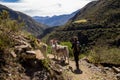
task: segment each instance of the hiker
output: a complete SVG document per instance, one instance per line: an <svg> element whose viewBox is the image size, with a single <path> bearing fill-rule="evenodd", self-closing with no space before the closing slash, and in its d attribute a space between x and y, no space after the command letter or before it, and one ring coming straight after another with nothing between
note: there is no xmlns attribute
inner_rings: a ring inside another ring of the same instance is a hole
<svg viewBox="0 0 120 80"><path fill-rule="evenodd" d="M78 41L78 37L76 36L74 36L71 40L73 52L74 55L74 59L76 64L76 69L79 69L79 56L80 49L79 45L80 47L80 42Z"/></svg>

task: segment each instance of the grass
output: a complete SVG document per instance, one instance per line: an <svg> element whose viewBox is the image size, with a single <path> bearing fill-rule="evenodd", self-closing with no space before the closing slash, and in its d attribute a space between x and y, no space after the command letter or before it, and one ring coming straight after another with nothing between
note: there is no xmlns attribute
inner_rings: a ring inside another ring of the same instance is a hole
<svg viewBox="0 0 120 80"><path fill-rule="evenodd" d="M90 62L97 63L103 63L112 64L119 65L120 63L120 49L119 48L115 48L101 47L98 47L94 48L94 49L90 51L90 53L88 57L90 61Z"/></svg>
<svg viewBox="0 0 120 80"><path fill-rule="evenodd" d="M1 15L0 18L0 49L4 49L12 47L14 45L14 41L12 37L14 35L19 33L20 32L23 25L22 23L17 24L19 23L15 20L11 20L9 16L9 13L5 10L3 10L0 14Z"/></svg>
<svg viewBox="0 0 120 80"><path fill-rule="evenodd" d="M72 23L78 23L76 24L82 23L86 23L88 21L85 19L81 19L83 20L77 20Z"/></svg>
<svg viewBox="0 0 120 80"><path fill-rule="evenodd" d="M71 57L73 56L73 53L71 52L73 52L71 48L72 46L73 45L69 42L62 42L59 44L66 46L68 46L70 58Z"/></svg>

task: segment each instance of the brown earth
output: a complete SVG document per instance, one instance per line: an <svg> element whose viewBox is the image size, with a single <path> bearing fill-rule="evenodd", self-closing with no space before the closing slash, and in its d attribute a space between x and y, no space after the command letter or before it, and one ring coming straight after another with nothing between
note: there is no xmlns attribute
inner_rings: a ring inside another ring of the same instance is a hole
<svg viewBox="0 0 120 80"><path fill-rule="evenodd" d="M67 64L65 65L58 64L61 65L63 67L64 71L64 75L66 79L67 80L117 80L117 79L114 72L111 68L105 67L98 65L100 66L95 66L94 64L88 63L86 59L82 59L79 61L80 69L81 71L77 70L75 70L76 66L75 68L75 64L74 60L70 60L70 64L68 66ZM52 59L54 58L53 55L49 54L48 53L48 57L57 63L58 63L57 60ZM82 71L82 73L80 72Z"/></svg>

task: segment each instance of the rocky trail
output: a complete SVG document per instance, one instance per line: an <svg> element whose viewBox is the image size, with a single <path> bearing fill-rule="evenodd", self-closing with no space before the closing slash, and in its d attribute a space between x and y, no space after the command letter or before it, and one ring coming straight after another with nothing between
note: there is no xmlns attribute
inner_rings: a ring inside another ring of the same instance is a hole
<svg viewBox="0 0 120 80"><path fill-rule="evenodd" d="M74 60L70 60L70 64L69 65L65 64L61 64L57 62L57 61L52 58L54 58L53 55L49 54L48 53L48 57L54 62L57 63L62 67L64 72L64 76L65 76L67 80L120 80L118 76L118 79L116 76L120 74L118 72L118 74L114 72L114 70L112 68L100 66L101 65L97 66L96 66L90 63L88 63L86 59L82 59L79 61L80 69L82 71L76 70L75 69L75 64Z"/></svg>
<svg viewBox="0 0 120 80"><path fill-rule="evenodd" d="M113 67L115 66L109 67L104 67L101 65L95 65L88 62L87 58L81 59L79 60L79 64L80 70L76 70L75 63L76 62L72 59L70 59L70 61L69 65L65 63L61 62L58 61L60 60L55 60L53 55L51 54L47 54L47 56L50 60L49 66L51 70L51 73L49 73L48 73L46 69L42 68L41 65L44 65L39 61L45 59L46 57L42 51L43 50L37 49L33 49L32 45L25 39L20 36L20 37L15 38L19 44L13 48L15 48L15 51L12 51L11 54L14 58L17 58L17 54L21 54L22 57L27 59L22 63L22 67L19 68L24 68L24 70L22 76L23 77L15 78L16 80L63 80L62 76L66 80L120 80L120 67ZM12 70L7 70L5 71L9 71L10 75L9 79L5 78L8 80L13 80L12 79L14 76L12 74L13 71ZM52 72L53 73L52 76L54 76L50 79L49 79L51 75ZM17 70L13 72L18 72L18 68L15 69ZM14 66L10 66L10 69L13 67ZM17 51L17 53L14 52ZM20 63L15 63L18 64ZM62 75L60 74L63 73ZM6 67L5 69L7 69ZM18 76L17 74L16 76ZM44 51L44 48L43 49ZM35 60L32 60L33 59ZM59 65L56 65L57 64Z"/></svg>

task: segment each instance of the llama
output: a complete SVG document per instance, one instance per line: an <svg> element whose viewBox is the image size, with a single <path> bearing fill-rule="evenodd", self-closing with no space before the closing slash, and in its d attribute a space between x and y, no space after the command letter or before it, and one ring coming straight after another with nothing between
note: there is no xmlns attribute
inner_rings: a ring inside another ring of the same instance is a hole
<svg viewBox="0 0 120 80"><path fill-rule="evenodd" d="M50 41L51 48L51 52L54 56L55 59L57 57L58 58L56 53L55 44L55 40L53 39L51 40Z"/></svg>
<svg viewBox="0 0 120 80"><path fill-rule="evenodd" d="M67 58L68 62L69 65L69 53L68 46L65 46L59 45L57 40L51 40L51 44L53 44L51 46L52 52L54 56L55 59L57 56L57 59L62 58L66 61Z"/></svg>

